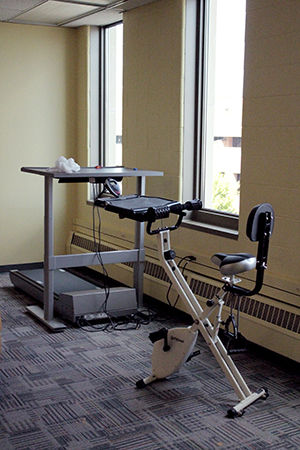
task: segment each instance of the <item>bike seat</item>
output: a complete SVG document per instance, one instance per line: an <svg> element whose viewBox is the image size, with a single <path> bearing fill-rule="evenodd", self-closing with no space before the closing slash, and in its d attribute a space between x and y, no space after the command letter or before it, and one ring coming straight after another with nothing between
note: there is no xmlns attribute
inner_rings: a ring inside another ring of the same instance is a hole
<svg viewBox="0 0 300 450"><path fill-rule="evenodd" d="M237 253L231 254L221 253L217 253L212 256L211 261L219 267L221 274L226 275L234 275L248 271L253 270L256 266L256 257L251 254L245 253Z"/></svg>

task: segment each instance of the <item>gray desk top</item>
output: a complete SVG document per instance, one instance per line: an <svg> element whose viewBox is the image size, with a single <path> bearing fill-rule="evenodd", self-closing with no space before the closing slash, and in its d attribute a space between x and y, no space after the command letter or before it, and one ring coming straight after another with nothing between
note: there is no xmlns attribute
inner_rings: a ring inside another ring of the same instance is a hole
<svg viewBox="0 0 300 450"><path fill-rule="evenodd" d="M56 170L51 168L45 167L22 167L21 171L34 174L55 178L60 180L65 179L65 180L70 179L75 182L77 178L79 182L80 181L85 178L87 182L89 178L108 178L129 177L152 176L163 176L163 172L159 171L144 170L122 167L105 167L98 169L91 167L83 167L77 172L68 173L55 171Z"/></svg>

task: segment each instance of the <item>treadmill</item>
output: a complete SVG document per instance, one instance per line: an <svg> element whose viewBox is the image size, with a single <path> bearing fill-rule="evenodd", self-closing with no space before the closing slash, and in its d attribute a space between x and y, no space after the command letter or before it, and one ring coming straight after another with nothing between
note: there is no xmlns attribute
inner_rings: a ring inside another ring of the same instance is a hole
<svg viewBox="0 0 300 450"><path fill-rule="evenodd" d="M109 317L118 317L130 315L137 312L136 289L121 286L104 288L96 285L64 269L58 269L54 271L54 311L55 315L76 325L82 318L88 321L106 319ZM32 269L30 270L11 270L9 275L14 286L39 302L43 303L44 287L44 273L43 269ZM36 304L27 308L28 310L37 308Z"/></svg>

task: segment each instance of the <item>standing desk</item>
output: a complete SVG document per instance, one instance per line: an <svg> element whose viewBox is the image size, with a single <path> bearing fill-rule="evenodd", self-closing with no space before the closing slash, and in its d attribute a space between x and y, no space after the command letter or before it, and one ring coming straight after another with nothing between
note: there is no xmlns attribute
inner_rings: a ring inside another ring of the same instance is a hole
<svg viewBox="0 0 300 450"><path fill-rule="evenodd" d="M163 176L163 172L134 169L122 167L106 167L98 169L88 167L82 168L77 172L71 173L58 172L53 169L42 167L22 167L20 171L42 176L44 177L44 288L43 298L44 309L36 305L28 306L27 309L29 312L53 331L60 331L67 327L65 324L54 317L54 270L82 266L99 264L98 254L95 252L83 254L61 255L54 255L54 226L53 203L53 180L57 179L59 183L76 183L81 182L100 183L104 182L106 178L113 178L119 181L126 177L136 177L136 193L140 195L145 195L145 185L147 176ZM143 297L143 278L145 257L144 244L144 222L136 222L135 227L135 236L134 249L128 250L121 250L101 252L103 264L131 262L134 262L134 278L133 283L136 290L138 307L142 307Z"/></svg>

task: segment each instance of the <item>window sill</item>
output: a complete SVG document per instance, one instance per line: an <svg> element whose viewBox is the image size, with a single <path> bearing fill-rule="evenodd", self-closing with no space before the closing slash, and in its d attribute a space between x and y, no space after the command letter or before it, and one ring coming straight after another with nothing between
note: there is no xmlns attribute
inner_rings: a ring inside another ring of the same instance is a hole
<svg viewBox="0 0 300 450"><path fill-rule="evenodd" d="M184 219L182 223L183 227L203 232L228 238L236 240L238 239L238 230L234 230L232 229L219 226L196 221L188 219Z"/></svg>

